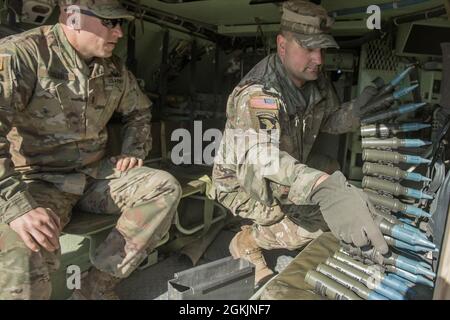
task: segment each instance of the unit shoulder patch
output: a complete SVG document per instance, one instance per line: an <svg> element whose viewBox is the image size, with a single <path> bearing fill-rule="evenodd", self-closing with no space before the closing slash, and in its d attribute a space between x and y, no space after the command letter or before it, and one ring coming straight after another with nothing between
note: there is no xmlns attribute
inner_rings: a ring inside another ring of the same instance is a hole
<svg viewBox="0 0 450 320"><path fill-rule="evenodd" d="M277 129L278 130L280 129L279 120L277 115L272 112L256 112L255 115L258 121L260 129L269 130Z"/></svg>

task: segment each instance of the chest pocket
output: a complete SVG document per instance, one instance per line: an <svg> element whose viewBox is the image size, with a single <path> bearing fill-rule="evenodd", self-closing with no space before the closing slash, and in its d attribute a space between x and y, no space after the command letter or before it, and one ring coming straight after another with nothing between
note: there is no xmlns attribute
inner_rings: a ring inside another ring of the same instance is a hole
<svg viewBox="0 0 450 320"><path fill-rule="evenodd" d="M122 90L123 78L106 78L100 77L95 79L90 79L89 84L90 92L89 101L86 114L86 132L92 134L96 134L104 129L117 107L122 94Z"/></svg>
<svg viewBox="0 0 450 320"><path fill-rule="evenodd" d="M303 148L304 148L303 152L304 162L307 159L312 148L319 133L322 122L324 115L324 111L318 107L314 112L306 114L304 118L302 125L304 128Z"/></svg>
<svg viewBox="0 0 450 320"><path fill-rule="evenodd" d="M291 112L287 112L283 113L282 118L283 120L281 138L280 144L281 150L285 151L298 160L301 161L302 151L303 147L302 138L303 134L302 129L302 118L301 114L298 114L291 110Z"/></svg>
<svg viewBox="0 0 450 320"><path fill-rule="evenodd" d="M72 129L77 126L78 122L74 109L76 109L76 101L72 102L73 97L80 97L72 91L76 90L74 78L66 74L56 75L50 75L46 73L38 80L33 96L26 109L26 122L30 122L27 124L34 127L41 133L68 133L68 129Z"/></svg>
<svg viewBox="0 0 450 320"><path fill-rule="evenodd" d="M296 152L295 154L296 146L296 140L294 136L293 136L295 133L294 129L291 125L290 120L290 115L284 112L280 114L280 125L281 129L280 144L280 148L281 150L286 152L295 157L296 157Z"/></svg>

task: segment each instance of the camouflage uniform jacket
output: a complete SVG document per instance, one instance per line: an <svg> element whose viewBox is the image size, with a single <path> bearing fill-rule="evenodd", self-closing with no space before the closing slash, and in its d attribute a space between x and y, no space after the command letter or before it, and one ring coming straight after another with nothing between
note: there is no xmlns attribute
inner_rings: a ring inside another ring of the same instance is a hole
<svg viewBox="0 0 450 320"><path fill-rule="evenodd" d="M319 131L334 134L344 133L357 128L360 120L352 115L352 101L341 105L331 84L322 73L317 80L308 82L300 89L296 88L289 78L277 54L272 54L261 61L244 77L229 97L227 105L227 121L224 134L213 171L213 178L218 200L230 209L231 203L243 193L267 206L275 205L274 198L285 198L289 204L309 205L308 197L316 181L324 173L308 167L305 164ZM225 142L230 140L229 134L234 128L246 131L265 129L279 129L279 171L265 176L260 165L250 164L248 160L251 148L256 149L256 145L246 144L243 153L247 157L242 161L238 161L239 165L227 162L225 153L230 152ZM231 198L225 195L235 193Z"/></svg>
<svg viewBox="0 0 450 320"><path fill-rule="evenodd" d="M115 111L120 116L124 126L122 136L122 154L145 158L149 150L150 142L150 101L140 90L134 77L116 57L106 59L94 58L89 66L83 61L68 41L60 25L44 26L0 40L0 222L9 222L37 206L27 190L25 179L41 179L54 183L63 191L82 195L87 175L97 178L104 178L118 174L109 161L103 161L108 138L106 125Z"/></svg>

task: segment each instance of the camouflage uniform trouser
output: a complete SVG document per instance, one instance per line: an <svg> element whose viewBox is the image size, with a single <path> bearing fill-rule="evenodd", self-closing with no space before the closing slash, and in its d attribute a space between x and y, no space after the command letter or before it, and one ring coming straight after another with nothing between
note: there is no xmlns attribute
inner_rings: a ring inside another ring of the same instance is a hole
<svg viewBox="0 0 450 320"><path fill-rule="evenodd" d="M144 260L148 251L152 250L168 231L173 220L181 194L181 188L176 179L166 172L145 167L132 169L122 174L120 178L105 180L88 179L84 194L81 196L62 192L50 183L36 180L28 181L29 191L40 206L51 209L59 215L63 226L69 222L72 210L75 205L81 210L94 213L104 213L121 215L116 226L97 249L92 263L98 269L120 278L126 278ZM50 274L59 268L60 251L51 253L43 249L36 253L29 250L19 236L7 224L0 224L0 299L49 299L51 292Z"/></svg>
<svg viewBox="0 0 450 320"><path fill-rule="evenodd" d="M257 243L261 248L268 249L277 249L282 248L293 250L303 247L329 229L322 215L318 206L312 205L298 206L291 203L285 198L276 200L283 205L267 206L252 198L241 189L232 193L217 195L218 201L233 212L243 218L246 218L254 221L252 233ZM312 167L330 174L339 169L339 164L334 160L326 156L318 154L312 154L308 160L307 164ZM272 186L280 189L284 188L284 192L289 194L289 188L278 186L272 182Z"/></svg>

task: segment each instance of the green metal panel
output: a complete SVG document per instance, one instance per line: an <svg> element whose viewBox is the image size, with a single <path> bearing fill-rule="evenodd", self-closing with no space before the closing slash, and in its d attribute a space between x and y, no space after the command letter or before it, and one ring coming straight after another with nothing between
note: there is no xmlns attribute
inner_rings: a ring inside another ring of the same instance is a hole
<svg viewBox="0 0 450 320"><path fill-rule="evenodd" d="M333 0L322 0L322 4L329 12L337 10L341 10L349 8L362 7L367 7L371 5L388 4L394 3L399 1L385 0L343 0L339 1ZM444 5L444 0L427 0L422 3L394 9L386 10L382 10L382 19L389 19L389 18L407 14L417 11L425 10L431 8L439 6ZM370 15L365 13L361 13L359 14L349 14L341 19L365 19Z"/></svg>
<svg viewBox="0 0 450 320"><path fill-rule="evenodd" d="M257 5L249 5L250 0L212 0L174 4L170 4L155 0L140 0L141 4L146 5L152 8L163 11L172 13L172 14L214 25L234 25L255 24L255 17L265 23L279 23L280 12L277 5L272 3Z"/></svg>
<svg viewBox="0 0 450 320"><path fill-rule="evenodd" d="M66 271L68 266L72 265L76 265L80 267L81 271L87 271L90 265L89 256L89 240L81 236L69 235L63 235L60 237L61 253L61 264L59 270L51 275L52 285L52 292L51 299L67 299L70 295L72 291L67 288L66 281Z"/></svg>
<svg viewBox="0 0 450 320"><path fill-rule="evenodd" d="M67 268L72 265L78 266L82 273L88 270L91 267L90 256L98 245L105 239L110 232L110 229L98 233L90 235L90 239L83 236L69 234L65 234L60 237L61 253L61 258L60 267L57 272L56 272L51 275L52 285L52 292L51 299L55 299L60 300L69 298L72 292L67 287L66 281L67 277Z"/></svg>
<svg viewBox="0 0 450 320"><path fill-rule="evenodd" d="M213 0L193 2L170 4L155 0L140 0L141 4L176 15L187 18L218 26L242 25L255 24L255 17L264 23L279 23L280 13L279 6L275 3L271 3L255 5L249 5L250 0ZM322 5L329 11L341 10L346 8L365 7L376 4L384 4L393 3L393 0L347 0L343 1L331 0L323 0ZM413 12L436 7L444 4L444 0L429 0L422 3L400 8L382 11L382 19L388 19L392 17L407 14ZM364 12L359 14L352 14L337 18L337 20L349 19L350 20L367 18L369 15Z"/></svg>
<svg viewBox="0 0 450 320"><path fill-rule="evenodd" d="M406 23L399 25L397 31L396 52L398 55L405 56L413 57L419 60L424 60L429 59L429 56L417 54L407 53L403 50L408 39L410 35L411 29L413 25L421 25L439 27L443 27L448 28L448 32L450 32L450 22L447 16L442 16L444 17L416 21L412 23Z"/></svg>
<svg viewBox="0 0 450 320"><path fill-rule="evenodd" d="M218 33L225 35L232 36L254 36L259 33L258 26L253 24L254 25L218 25ZM279 23L275 24L265 24L261 26L261 29L264 34L275 34L279 32Z"/></svg>

